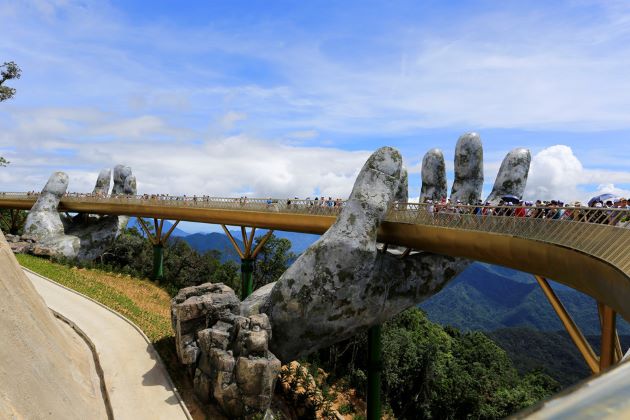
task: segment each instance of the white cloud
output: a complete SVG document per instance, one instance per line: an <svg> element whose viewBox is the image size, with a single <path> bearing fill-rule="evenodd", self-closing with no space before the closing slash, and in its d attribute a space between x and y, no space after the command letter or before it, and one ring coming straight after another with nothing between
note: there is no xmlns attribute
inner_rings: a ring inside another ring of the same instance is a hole
<svg viewBox="0 0 630 420"><path fill-rule="evenodd" d="M229 111L224 115L220 118L220 122L221 126L225 129L231 129L235 126L237 122L247 119L247 114L245 113L233 111Z"/></svg>
<svg viewBox="0 0 630 420"><path fill-rule="evenodd" d="M187 131L170 125L166 121L153 117L130 119L123 117L114 118L110 115L94 118L95 112L77 116L73 123L64 124L66 113L48 110L38 126L36 138L31 126L18 124L14 129L5 131L0 138L0 148L4 149L3 155L13 163L0 170L0 180L5 190L39 190L53 171L64 170L70 175L70 189L77 191L91 191L99 169L121 163L131 166L137 178L140 193L205 194L216 196L236 196L243 195L265 197L312 196L316 194L345 198L349 193L356 175L370 153L366 151L346 151L336 148L302 147L278 141L264 141L248 135L218 136L197 132L181 135ZM152 138L163 138L167 141L157 141Z"/></svg>
<svg viewBox="0 0 630 420"><path fill-rule="evenodd" d="M630 183L630 173L626 172L612 171L604 169L585 169L581 161L576 157L571 148L565 145L555 145L542 150L533 157L524 198L532 200L539 199L558 199L568 202L576 200L586 201L593 196L605 193L614 193L620 195L630 195L628 191L621 188L615 187L614 183Z"/></svg>
<svg viewBox="0 0 630 420"><path fill-rule="evenodd" d="M584 169L582 164L574 154L570 147L563 145L555 145L542 150L533 157L531 165L525 197L529 199L549 199L570 198L578 196L578 186L583 177Z"/></svg>

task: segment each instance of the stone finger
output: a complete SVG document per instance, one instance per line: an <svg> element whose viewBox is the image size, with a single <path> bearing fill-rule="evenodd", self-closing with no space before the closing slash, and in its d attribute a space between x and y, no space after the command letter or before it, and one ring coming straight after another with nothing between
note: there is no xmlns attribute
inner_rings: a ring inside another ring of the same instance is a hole
<svg viewBox="0 0 630 420"><path fill-rule="evenodd" d="M420 195L420 202L422 203L426 198L434 201L438 201L442 198L447 196L447 183L444 156L440 149L435 148L428 151L423 158L421 171L422 183Z"/></svg>
<svg viewBox="0 0 630 420"><path fill-rule="evenodd" d="M120 164L115 166L113 173L113 177L114 185L112 191L112 195L125 194L125 181L128 177L132 175L131 167L126 166Z"/></svg>
<svg viewBox="0 0 630 420"><path fill-rule="evenodd" d="M483 150L481 140L477 133L468 133L461 136L458 140L455 152L455 177L451 192L451 200L454 202L458 200L465 204L474 204L480 199L483 186Z"/></svg>
<svg viewBox="0 0 630 420"><path fill-rule="evenodd" d="M109 192L111 181L111 169L102 169L99 173L93 192L95 194L103 196L107 195Z"/></svg>
<svg viewBox="0 0 630 420"><path fill-rule="evenodd" d="M24 230L25 233L40 238L45 238L52 235L63 235L64 231L64 227L59 215L58 210L59 201L65 193L67 189L69 180L68 175L63 172L54 172L50 177L28 215L25 223Z"/></svg>
<svg viewBox="0 0 630 420"><path fill-rule="evenodd" d="M377 230L398 191L402 172L402 157L398 151L389 147L383 147L374 152L366 162L358 175L349 198L342 209L336 221L320 240L326 242L342 242L347 243L354 249L375 250Z"/></svg>
<svg viewBox="0 0 630 420"><path fill-rule="evenodd" d="M137 186L136 179L134 175L130 175L125 178L123 188L124 194L131 195L136 195L137 190Z"/></svg>
<svg viewBox="0 0 630 420"><path fill-rule="evenodd" d="M408 172L405 166L403 165L401 170L400 181L398 189L395 195L395 201L399 202L404 203L408 202L409 198L408 189Z"/></svg>
<svg viewBox="0 0 630 420"><path fill-rule="evenodd" d="M512 195L521 199L526 186L531 160L531 155L529 150L524 148L518 148L509 152L504 159L498 173L491 193L486 200L492 204L497 204L505 195Z"/></svg>

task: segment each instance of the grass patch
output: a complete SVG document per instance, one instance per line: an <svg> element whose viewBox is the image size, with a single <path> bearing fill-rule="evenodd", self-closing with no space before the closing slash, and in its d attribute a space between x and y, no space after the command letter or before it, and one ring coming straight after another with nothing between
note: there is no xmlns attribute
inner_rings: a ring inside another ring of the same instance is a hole
<svg viewBox="0 0 630 420"><path fill-rule="evenodd" d="M184 368L180 365L176 354L174 336L170 319L170 297L168 292L149 280L134 278L127 275L106 272L101 270L71 267L52 262L46 259L25 254L16 254L16 258L22 266L87 296L125 316L139 327L147 336L162 359L173 381L194 417L198 417L199 409L193 397L192 386Z"/></svg>
<svg viewBox="0 0 630 420"><path fill-rule="evenodd" d="M21 265L91 298L116 311L128 318L142 329L152 342L156 342L160 340L173 335L170 319L170 295L154 283L148 280L142 280L121 274L109 273L99 270L70 267L55 263L45 259L24 254L17 254L16 257Z"/></svg>

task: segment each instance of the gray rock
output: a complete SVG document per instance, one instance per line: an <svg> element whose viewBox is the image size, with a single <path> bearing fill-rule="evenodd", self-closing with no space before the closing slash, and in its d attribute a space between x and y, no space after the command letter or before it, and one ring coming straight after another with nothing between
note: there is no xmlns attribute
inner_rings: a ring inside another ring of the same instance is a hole
<svg viewBox="0 0 630 420"><path fill-rule="evenodd" d="M480 136L476 133L468 133L463 135L458 139L455 152L455 178L451 192L451 200L454 202L458 200L465 204L475 204L480 199L483 186L484 175L483 172L483 151Z"/></svg>
<svg viewBox="0 0 630 420"><path fill-rule="evenodd" d="M15 243L19 242L21 238L17 235L7 234L6 233L5 238L8 243Z"/></svg>
<svg viewBox="0 0 630 420"><path fill-rule="evenodd" d="M420 202L424 202L427 199L435 201L439 201L442 197L447 197L447 182L444 158L443 152L439 149L435 148L428 151L423 158L421 176L422 174L422 183L420 195Z"/></svg>
<svg viewBox="0 0 630 420"><path fill-rule="evenodd" d="M13 253L24 253L22 254L32 253L34 246L35 245L31 242L23 241L16 241L18 242L13 242L9 243L9 245Z"/></svg>
<svg viewBox="0 0 630 420"><path fill-rule="evenodd" d="M210 397L212 386L212 382L210 376L206 374L202 371L200 369L196 369L194 378L193 383L193 387L196 395L202 403L209 403Z"/></svg>
<svg viewBox="0 0 630 420"><path fill-rule="evenodd" d="M172 323L175 330L177 354L181 363L195 366L194 386L195 392L202 402L215 401L225 414L231 418L263 413L269 409L277 375L280 371L281 363L268 349L268 343L271 336L271 325L266 314L255 314L249 317L238 315L239 301L232 289L222 284L207 284L181 289L173 299L171 305Z"/></svg>

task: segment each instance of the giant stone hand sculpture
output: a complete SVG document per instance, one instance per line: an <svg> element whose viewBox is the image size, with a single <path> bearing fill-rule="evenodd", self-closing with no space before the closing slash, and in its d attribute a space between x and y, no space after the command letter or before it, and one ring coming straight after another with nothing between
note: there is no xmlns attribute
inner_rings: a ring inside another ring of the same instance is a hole
<svg viewBox="0 0 630 420"><path fill-rule="evenodd" d="M24 227L24 233L37 239L39 245L51 253L67 257L88 260L98 257L127 224L129 218L124 216L100 216L80 214L72 217L59 213L58 208L59 202L67 190L68 184L68 176L62 172L55 172L50 177L28 215ZM113 195L127 194L136 195L136 180L129 166L118 165L114 168L113 175L114 183L111 193ZM96 195L108 195L112 175L111 170L105 169L99 173L93 192Z"/></svg>
<svg viewBox="0 0 630 420"><path fill-rule="evenodd" d="M423 252L414 253L403 259L386 252L378 252L376 238L378 228L406 178L402 169L402 158L396 150L385 147L376 151L368 160L359 174L349 199L334 225L314 244L299 257L277 282L260 289L242 303L242 311L248 315L259 311L268 315L274 332L269 348L283 362L289 361L354 335L357 331L383 322L405 309L422 301L436 293L469 265L468 260ZM455 159L455 178L451 193L451 200L474 204L480 199L483 183L483 154L481 140L477 134L471 133L460 137L457 143ZM506 194L522 196L531 160L529 150L516 148L504 159L489 200L496 201ZM446 176L442 153L433 148L423 160L423 182L421 200L428 195L435 200L446 196Z"/></svg>
<svg viewBox="0 0 630 420"><path fill-rule="evenodd" d="M235 400L239 394L244 402L263 389L261 384L249 395L240 379L247 375L234 366L240 366L239 348L244 346L240 325L249 325L247 319L263 316L270 327L261 339L258 370L267 373L249 376L270 378L277 367L277 359L287 362L355 335L359 331L383 322L409 307L417 304L438 292L470 264L469 260L424 252L412 253L402 259L387 252L380 252L377 247L377 231L391 204L396 201L407 201L407 176L400 153L391 147L383 147L372 154L359 173L350 196L333 226L302 254L277 281L260 288L240 304L240 314L234 306L218 318L214 315L230 293L223 287L211 293L205 292L209 285L183 289L173 301L172 312L180 361L186 364L194 364L200 360L195 380L196 391L205 399L212 397L231 415L250 411L254 406L245 402L236 405ZM483 153L480 137L473 132L460 137L456 145L455 174L451 195L453 201L460 200L466 204L479 202L483 184ZM525 187L531 159L527 149L515 149L508 154L503 162L488 201L496 202L504 195L522 196ZM431 149L423 159L421 199L428 198L438 200L447 196L445 164L441 150ZM200 338L214 335L226 338L218 346L213 341ZM221 371L221 383L209 384L217 371ZM223 390L234 389L228 404ZM273 390L273 378L263 388ZM218 361L217 351L230 362Z"/></svg>

